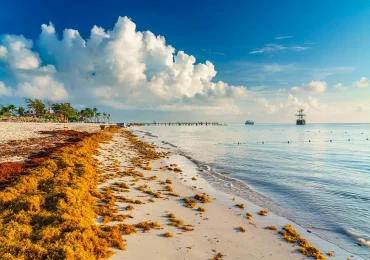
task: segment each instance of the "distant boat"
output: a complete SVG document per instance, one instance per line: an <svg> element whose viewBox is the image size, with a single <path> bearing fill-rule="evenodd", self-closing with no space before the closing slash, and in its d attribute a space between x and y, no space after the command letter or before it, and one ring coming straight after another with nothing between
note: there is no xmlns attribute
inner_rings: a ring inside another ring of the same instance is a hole
<svg viewBox="0 0 370 260"><path fill-rule="evenodd" d="M297 118L296 123L296 125L304 125L306 124L306 120L303 118L307 115L303 114L304 110L305 109L299 109L298 112L298 114L296 114Z"/></svg>
<svg viewBox="0 0 370 260"><path fill-rule="evenodd" d="M245 123L245 125L254 125L254 121L252 120L247 120Z"/></svg>

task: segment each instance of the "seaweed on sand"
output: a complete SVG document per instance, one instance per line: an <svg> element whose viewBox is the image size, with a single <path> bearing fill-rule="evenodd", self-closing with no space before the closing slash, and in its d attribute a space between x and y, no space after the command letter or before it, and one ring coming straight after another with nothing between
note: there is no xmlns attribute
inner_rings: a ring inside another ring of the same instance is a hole
<svg viewBox="0 0 370 260"><path fill-rule="evenodd" d="M62 148L55 152L50 154L49 158L36 167L29 170L27 174L20 177L0 192L0 259L99 259L108 258L114 253L109 247L125 248L120 229L116 227L100 227L94 222L100 207L102 212L108 215L114 215L108 205L102 205L96 206L98 200L92 195L97 188L98 178L93 157L94 152L98 149L100 143L109 141L118 128L112 127L102 132L93 134L74 144ZM108 203L111 198L107 198Z"/></svg>

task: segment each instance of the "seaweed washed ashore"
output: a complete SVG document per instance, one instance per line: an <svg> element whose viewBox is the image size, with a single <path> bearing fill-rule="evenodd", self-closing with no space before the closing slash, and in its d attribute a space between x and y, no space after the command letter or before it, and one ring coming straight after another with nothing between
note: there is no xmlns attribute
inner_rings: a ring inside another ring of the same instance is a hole
<svg viewBox="0 0 370 260"><path fill-rule="evenodd" d="M282 241L278 233L270 234L278 228L265 229L252 222L251 215L255 219L268 217L258 215L258 211L242 215L240 210L229 209L215 198L204 192L198 176L190 176L179 164L166 165L164 160L172 155L167 152L158 152L154 145L141 141L131 132L113 126L103 131L86 135L79 140L53 151L36 166L28 168L26 173L19 176L0 191L0 259L158 259L162 257L169 259L240 259L246 258L261 259L268 257L275 259L301 259L301 255L288 243ZM292 229L285 227L280 232L288 242L298 243L301 247L300 252L318 259L326 259L320 251L311 247L307 240L303 240L298 234L294 238ZM191 181L191 186L183 184Z"/></svg>

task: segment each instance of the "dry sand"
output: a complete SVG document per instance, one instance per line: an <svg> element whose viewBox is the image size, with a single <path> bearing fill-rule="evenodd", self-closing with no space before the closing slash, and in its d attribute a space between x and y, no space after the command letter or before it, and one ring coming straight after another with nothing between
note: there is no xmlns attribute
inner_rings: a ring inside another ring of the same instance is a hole
<svg viewBox="0 0 370 260"><path fill-rule="evenodd" d="M233 196L215 190L203 179L198 176L196 170L184 169L183 175L172 171L159 169L174 161L170 159L160 159L151 164L152 170L136 169L148 178L155 175L159 178L153 181L140 179L131 189L129 193L115 192L115 194L141 200L147 204L133 205L135 209L131 211L126 211L127 203L116 203L121 214L132 214L133 218L125 220L124 224L134 224L144 221L157 221L163 226L162 230L153 229L145 233L140 232L130 235L124 235L127 245L127 251L117 250L112 259L210 259L218 253L222 253L225 259L308 259L303 255L297 252L298 247L284 241L277 232L264 229L266 225L277 225L280 230L285 224L290 223L324 253L331 251L338 257L329 258L345 259L352 257L350 253L342 250L336 246L320 239L314 235L306 233L306 230L287 220L271 214L266 217L258 216L259 207L237 197L233 200ZM129 160L135 155L135 151L128 149L128 140L118 133L110 143L102 146L101 154L98 158L104 167L108 167L112 162L109 158L117 161L122 171L128 166L133 166ZM181 197L192 197L197 193L206 192L210 195L212 202L207 204L199 203L193 209L185 207ZM175 227L167 225L170 223L167 213L174 213L178 219L182 219L187 224L193 225L194 231L184 232ZM136 186L148 184L149 189L155 192L162 191L163 198L155 198L138 190ZM159 183L167 179L171 180L173 190L181 196L179 197L168 196L163 192L165 185ZM100 189L117 181L124 181L130 184L135 177L121 177L117 177L99 186ZM246 203L246 209L240 209L234 206L237 203ZM245 217L246 212L251 212L253 216L252 222ZM166 232L170 232L174 236L168 239L162 235ZM199 206L205 208L207 212L201 213L196 210ZM240 232L238 226L244 226L246 233ZM115 174L113 170L105 173ZM110 225L119 224L116 222L111 222ZM149 202L152 197L156 202ZM102 219L97 219L98 224Z"/></svg>
<svg viewBox="0 0 370 260"><path fill-rule="evenodd" d="M6 122L0 122L0 143L2 143L13 140L24 140L32 138L39 138L44 136L40 134L39 135L39 131L43 131L60 130L64 129L64 123L28 123ZM94 132L100 130L99 124L77 123L66 123L65 126L69 129L80 131Z"/></svg>
<svg viewBox="0 0 370 260"><path fill-rule="evenodd" d="M68 137L66 136L50 134L41 134L40 131L70 130L83 131L91 133L93 132L100 131L100 126L97 124L73 123L61 124L63 123L26 123L4 122L0 122L0 163L5 162L16 162L25 160L30 155L41 151L47 148L55 146L58 143L64 143Z"/></svg>

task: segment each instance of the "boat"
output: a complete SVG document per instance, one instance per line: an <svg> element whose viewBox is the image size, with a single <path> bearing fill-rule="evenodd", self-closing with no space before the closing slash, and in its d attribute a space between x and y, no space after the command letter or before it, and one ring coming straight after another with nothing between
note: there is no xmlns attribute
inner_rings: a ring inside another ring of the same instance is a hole
<svg viewBox="0 0 370 260"><path fill-rule="evenodd" d="M305 109L298 109L298 114L296 114L297 118L296 121L296 125L304 125L306 124L306 120L303 118L307 115L303 114L304 110Z"/></svg>
<svg viewBox="0 0 370 260"><path fill-rule="evenodd" d="M254 121L252 120L247 120L245 123L245 125L254 125Z"/></svg>

